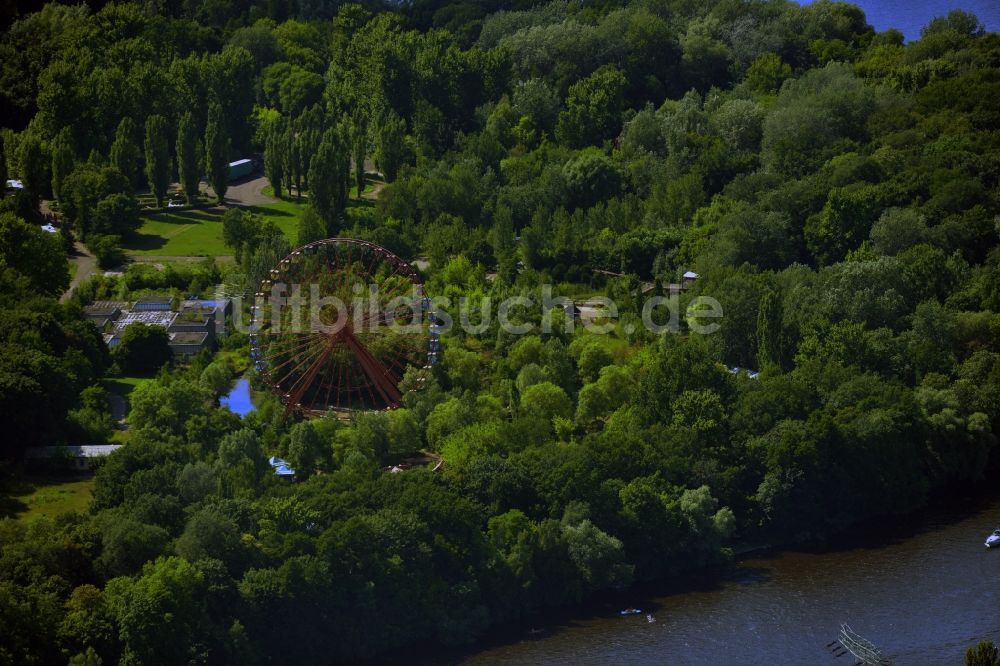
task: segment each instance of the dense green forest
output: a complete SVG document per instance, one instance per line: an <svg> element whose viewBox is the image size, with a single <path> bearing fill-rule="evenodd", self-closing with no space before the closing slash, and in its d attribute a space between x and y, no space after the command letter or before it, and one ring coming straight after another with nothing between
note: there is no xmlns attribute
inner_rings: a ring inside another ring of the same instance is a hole
<svg viewBox="0 0 1000 666"><path fill-rule="evenodd" d="M498 300L553 284L560 295L610 295L622 314L608 336L563 328L516 337L491 324L480 334L450 333L432 377L397 410L357 415L353 422L287 419L273 398L242 420L218 403L246 351L246 336L232 334L221 355L162 370L130 394L128 443L99 467L91 510L28 522L0 519L0 663L328 663L374 659L399 647L468 644L490 627L614 588L727 562L738 544L787 542L825 536L863 521L912 512L940 492L997 477L1000 420L1000 38L959 10L930 22L918 40L873 30L858 7L838 2L639 0L629 3L415 2L400 6L283 0L169 1L99 6L47 4L35 13L7 17L0 48L1 178L23 180L0 204L0 392L5 474L15 473L27 445L108 440L111 427L103 378L123 370L124 354L110 355L80 305L150 289L197 292L219 282L234 296L246 292L291 245L277 228L235 208L220 221L236 261L164 273L133 265L122 278L94 277L65 302L69 236L40 232L44 207L53 207L101 260L120 258L122 240L142 222L139 195L161 207L173 182L194 202L202 174L224 196L228 160L260 153L275 195L308 201L292 243L340 234L375 241L405 258L425 256L428 293ZM690 269L701 276L680 298L715 297L725 310L716 334L652 333L638 323L647 282L658 292ZM373 206L358 206L349 194L367 160L387 181ZM418 449L441 455L444 467L385 474L381 468ZM281 455L299 471L296 484L273 476L267 456Z"/></svg>

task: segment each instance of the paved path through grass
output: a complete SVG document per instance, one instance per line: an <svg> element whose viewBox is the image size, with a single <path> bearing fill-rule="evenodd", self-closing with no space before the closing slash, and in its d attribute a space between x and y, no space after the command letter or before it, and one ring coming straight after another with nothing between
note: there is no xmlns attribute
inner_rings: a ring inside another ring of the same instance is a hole
<svg viewBox="0 0 1000 666"><path fill-rule="evenodd" d="M277 200L273 197L263 194L263 190L268 184L267 177L261 176L253 179L232 184L227 188L225 200L227 204L243 206L251 206L273 203Z"/></svg>
<svg viewBox="0 0 1000 666"><path fill-rule="evenodd" d="M72 277L69 288L64 293L61 300L66 301L74 289L82 282L91 276L97 269L97 260L81 242L76 241L74 245L74 253L70 256L70 260L76 265L76 270Z"/></svg>

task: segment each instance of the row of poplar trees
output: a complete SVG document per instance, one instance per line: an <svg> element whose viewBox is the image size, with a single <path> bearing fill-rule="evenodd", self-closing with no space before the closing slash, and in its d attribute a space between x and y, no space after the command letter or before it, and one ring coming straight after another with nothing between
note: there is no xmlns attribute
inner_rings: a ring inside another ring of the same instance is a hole
<svg viewBox="0 0 1000 666"><path fill-rule="evenodd" d="M198 136L198 124L191 112L184 113L178 121L175 149L175 164L179 181L188 203L193 203L198 195L201 176L205 174L216 195L218 202L222 204L228 185L230 143L225 131L221 105L214 103L209 106L204 138ZM110 160L137 188L141 186L140 159L144 157L144 174L158 207L162 207L171 178L171 157L169 143L170 129L166 118L155 113L145 120L144 155L140 155L139 148L135 140L137 130L135 122L129 117L124 118L118 126L110 153ZM54 167L57 153L53 152Z"/></svg>
<svg viewBox="0 0 1000 666"><path fill-rule="evenodd" d="M405 122L394 113L383 114L377 118L379 131L371 132L367 115L359 109L352 116L345 115L337 122L329 124L321 105L307 107L296 119L280 116L273 120L266 136L265 147L265 171L276 196L280 197L284 194L301 198L303 190L308 190L310 203L325 223L327 235L333 236L342 225L351 185L355 186L359 199L365 188L365 164L373 134L376 145L376 161L389 182L394 179L400 167L401 145L405 140ZM354 165L352 183L352 161Z"/></svg>

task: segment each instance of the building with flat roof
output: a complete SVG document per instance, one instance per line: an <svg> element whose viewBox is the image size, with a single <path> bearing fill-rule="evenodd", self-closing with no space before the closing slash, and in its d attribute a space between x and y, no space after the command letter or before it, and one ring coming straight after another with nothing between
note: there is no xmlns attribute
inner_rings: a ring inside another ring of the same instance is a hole
<svg viewBox="0 0 1000 666"><path fill-rule="evenodd" d="M232 311L232 303L231 299L225 298L220 299L185 299L180 302L181 308L195 306L197 306L214 309L221 307L226 315L231 315Z"/></svg>
<svg viewBox="0 0 1000 666"><path fill-rule="evenodd" d="M211 344L211 339L208 332L204 332L182 331L169 333L169 347L175 357L181 358L195 356Z"/></svg>
<svg viewBox="0 0 1000 666"><path fill-rule="evenodd" d="M116 301L97 301L84 307L84 316L101 330L106 345L110 350L117 346L124 331L130 325L136 323L165 328L168 334L170 348L176 358L188 358L215 344L216 339L226 333L226 319L232 316L233 305L231 299L182 299L178 312L172 309L173 299L170 295L153 294L141 297L134 302L130 308L128 303Z"/></svg>
<svg viewBox="0 0 1000 666"><path fill-rule="evenodd" d="M71 468L80 471L92 470L96 460L108 456L122 445L84 445L82 446L43 446L29 447L25 452L25 458L29 461L56 461L62 459L67 460Z"/></svg>
<svg viewBox="0 0 1000 666"><path fill-rule="evenodd" d="M152 294L141 297L135 301L132 307L132 311L158 311L171 310L173 300L170 295Z"/></svg>
<svg viewBox="0 0 1000 666"><path fill-rule="evenodd" d="M215 337L218 338L226 335L226 321L232 317L233 311L232 299L222 299L190 299L182 300L180 304L180 309L182 313L189 308L197 308L206 309L211 312L215 328Z"/></svg>
<svg viewBox="0 0 1000 666"><path fill-rule="evenodd" d="M181 309L168 329L169 333L179 333L184 332L208 334L209 341L214 341L217 327L215 309L206 308L198 306L188 306Z"/></svg>
<svg viewBox="0 0 1000 666"><path fill-rule="evenodd" d="M133 323L141 323L150 326L159 326L166 329L170 328L177 314L178 313L169 310L165 311L131 311L123 312L114 323L112 333L120 336L124 331L127 326Z"/></svg>
<svg viewBox="0 0 1000 666"><path fill-rule="evenodd" d="M110 325L118 319L122 312L122 304L114 302L96 302L83 308L84 317L102 331L106 330Z"/></svg>
<svg viewBox="0 0 1000 666"><path fill-rule="evenodd" d="M244 158L229 163L229 176L228 180L231 182L240 179L249 175L254 172L255 166L254 161L249 158Z"/></svg>
<svg viewBox="0 0 1000 666"><path fill-rule="evenodd" d="M89 307L106 310L113 309L117 309L122 311L127 310L129 305L127 301L118 301L98 300L85 307L85 309Z"/></svg>

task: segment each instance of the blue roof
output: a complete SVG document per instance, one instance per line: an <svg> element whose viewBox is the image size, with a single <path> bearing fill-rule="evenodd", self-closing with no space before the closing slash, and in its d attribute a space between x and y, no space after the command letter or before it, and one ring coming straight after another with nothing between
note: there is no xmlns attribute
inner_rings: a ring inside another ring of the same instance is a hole
<svg viewBox="0 0 1000 666"><path fill-rule="evenodd" d="M276 456L271 456L268 461L269 463L274 469L275 474L281 476L295 476L295 471L289 467L287 462Z"/></svg>

